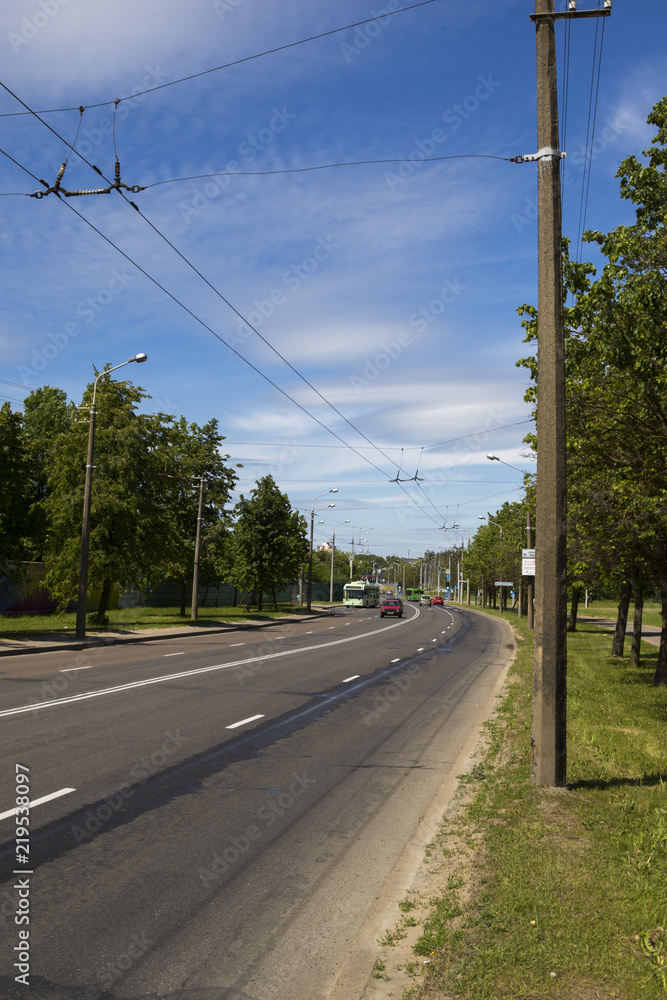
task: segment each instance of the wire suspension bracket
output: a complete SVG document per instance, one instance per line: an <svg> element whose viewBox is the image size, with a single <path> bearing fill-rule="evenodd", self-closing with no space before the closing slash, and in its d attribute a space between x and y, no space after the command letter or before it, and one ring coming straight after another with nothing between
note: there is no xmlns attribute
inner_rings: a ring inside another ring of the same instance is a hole
<svg viewBox="0 0 667 1000"><path fill-rule="evenodd" d="M145 186L135 185L130 186L121 181L120 163L116 157L114 181L104 188L69 191L62 187L61 182L67 165L65 161L61 166L54 184L50 186L40 177L40 181L46 189L45 191L38 190L28 196L40 199L52 193L61 196L70 197L107 194L114 190L126 190L132 193L136 193L145 190ZM92 164L93 169L102 177L102 172L96 165Z"/></svg>

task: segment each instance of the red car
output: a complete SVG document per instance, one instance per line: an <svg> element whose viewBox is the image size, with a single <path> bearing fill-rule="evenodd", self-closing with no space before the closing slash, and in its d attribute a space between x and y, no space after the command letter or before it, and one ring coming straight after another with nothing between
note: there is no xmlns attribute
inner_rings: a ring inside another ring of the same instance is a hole
<svg viewBox="0 0 667 1000"><path fill-rule="evenodd" d="M432 605L438 605L443 606L444 604L444 598L441 596L434 596L431 601Z"/></svg>
<svg viewBox="0 0 667 1000"><path fill-rule="evenodd" d="M386 615L397 615L399 618L403 616L403 604L401 599L391 597L382 599L380 610L380 617L384 617Z"/></svg>

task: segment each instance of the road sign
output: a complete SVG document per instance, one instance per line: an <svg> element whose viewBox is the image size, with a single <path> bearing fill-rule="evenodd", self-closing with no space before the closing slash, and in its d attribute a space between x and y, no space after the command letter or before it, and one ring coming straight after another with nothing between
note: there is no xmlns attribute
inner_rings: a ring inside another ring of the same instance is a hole
<svg viewBox="0 0 667 1000"><path fill-rule="evenodd" d="M515 585L511 582L496 581L495 584L496 587L512 587Z"/></svg>
<svg viewBox="0 0 667 1000"><path fill-rule="evenodd" d="M522 576L535 576L535 549L522 549Z"/></svg>

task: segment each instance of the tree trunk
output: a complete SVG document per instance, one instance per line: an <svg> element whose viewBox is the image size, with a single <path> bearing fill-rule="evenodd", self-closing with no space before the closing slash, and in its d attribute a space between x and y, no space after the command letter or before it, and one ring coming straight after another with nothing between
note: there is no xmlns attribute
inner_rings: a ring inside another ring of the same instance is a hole
<svg viewBox="0 0 667 1000"><path fill-rule="evenodd" d="M640 658L641 640L643 617L644 585L641 582L635 586L634 597L634 610L633 631L629 665L633 667L638 667L640 663Z"/></svg>
<svg viewBox="0 0 667 1000"><path fill-rule="evenodd" d="M182 575L179 579L180 601L180 609L179 614L182 618L186 616L186 584L185 580Z"/></svg>
<svg viewBox="0 0 667 1000"><path fill-rule="evenodd" d="M653 685L658 686L667 685L667 579L662 578L660 587L662 614L662 625L659 651L656 671L653 680Z"/></svg>
<svg viewBox="0 0 667 1000"><path fill-rule="evenodd" d="M616 657L622 657L623 655L628 612L631 593L631 586L629 582L624 581L621 588L619 599L617 621L612 645L611 656Z"/></svg>
<svg viewBox="0 0 667 1000"><path fill-rule="evenodd" d="M277 610L277 605L276 590L275 586L276 585L272 586L272 592L273 604L274 610Z"/></svg>
<svg viewBox="0 0 667 1000"><path fill-rule="evenodd" d="M104 580L97 613L100 617L106 614L111 588L111 584L109 580Z"/></svg>
<svg viewBox="0 0 667 1000"><path fill-rule="evenodd" d="M581 593L581 588L577 587L573 587L571 605L570 616L567 630L570 632L576 631L578 609Z"/></svg>

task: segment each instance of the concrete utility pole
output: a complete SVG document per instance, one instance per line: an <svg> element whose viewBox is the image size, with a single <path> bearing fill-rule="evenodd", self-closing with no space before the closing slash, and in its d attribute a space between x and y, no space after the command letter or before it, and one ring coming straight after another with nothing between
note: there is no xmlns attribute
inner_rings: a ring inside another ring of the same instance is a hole
<svg viewBox="0 0 667 1000"><path fill-rule="evenodd" d="M201 545L201 533L203 514L204 476L200 476L199 491L199 497L194 560L191 611L191 620L194 621L198 619L198 602L199 580L200 555Z"/></svg>
<svg viewBox="0 0 667 1000"><path fill-rule="evenodd" d="M566 780L566 512L564 329L563 325L561 201L555 30L555 19L609 15L612 0L606 0L604 10L576 12L576 0L570 0L568 12L554 13L554 0L536 0L536 12L530 17L536 25L537 77L537 146L538 178L538 305L539 325L538 356L538 452L536 518L539 529L536 547L536 605L534 647L531 746L531 783L562 787Z"/></svg>

